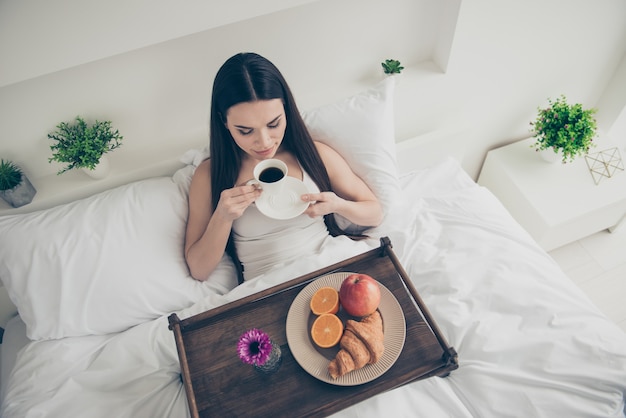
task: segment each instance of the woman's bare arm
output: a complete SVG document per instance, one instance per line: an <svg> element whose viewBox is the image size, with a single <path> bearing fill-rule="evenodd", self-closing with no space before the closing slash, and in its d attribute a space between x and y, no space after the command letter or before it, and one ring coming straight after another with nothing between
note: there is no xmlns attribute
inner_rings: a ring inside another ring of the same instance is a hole
<svg viewBox="0 0 626 418"><path fill-rule="evenodd" d="M233 221L242 215L244 210L259 196L260 192L253 186L240 186L222 191L215 213L212 209L210 171L210 160L206 160L198 166L192 178L189 193L189 210L185 240L185 258L191 274L196 280L205 281L223 257L232 226Z"/></svg>
<svg viewBox="0 0 626 418"><path fill-rule="evenodd" d="M329 146L316 141L316 145L328 172L331 182L332 192L315 193L303 195L303 200L315 201L305 212L310 216L318 216L330 213L338 213L355 224L363 226L378 226L383 218L382 208L377 198L361 178L356 175L342 156Z"/></svg>

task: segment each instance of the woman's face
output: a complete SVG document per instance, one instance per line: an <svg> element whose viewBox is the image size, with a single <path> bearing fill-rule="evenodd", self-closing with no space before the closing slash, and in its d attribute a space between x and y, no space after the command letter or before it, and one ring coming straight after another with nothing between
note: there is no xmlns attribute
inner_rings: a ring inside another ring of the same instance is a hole
<svg viewBox="0 0 626 418"><path fill-rule="evenodd" d="M273 99L240 103L229 108L226 115L226 126L236 143L247 155L256 160L261 160L273 158L282 142L287 124L283 103L281 99Z"/></svg>

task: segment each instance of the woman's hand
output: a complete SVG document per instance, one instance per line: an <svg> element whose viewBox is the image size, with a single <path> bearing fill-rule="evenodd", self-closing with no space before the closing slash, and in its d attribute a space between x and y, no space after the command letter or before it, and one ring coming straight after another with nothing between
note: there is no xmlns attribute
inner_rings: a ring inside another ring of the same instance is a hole
<svg viewBox="0 0 626 418"><path fill-rule="evenodd" d="M219 201L214 215L220 216L223 220L232 221L240 217L248 206L250 206L260 195L262 191L254 185L245 185L243 186L237 186L233 188L224 190L221 192Z"/></svg>
<svg viewBox="0 0 626 418"><path fill-rule="evenodd" d="M314 202L306 211L309 216L324 215L332 212L340 215L354 224L366 227L378 226L382 222L383 216L382 207L374 194L360 177L356 175L343 157L330 147L320 142L315 142L329 176L332 192L328 191L317 194L316 193L303 195L303 200Z"/></svg>
<svg viewBox="0 0 626 418"><path fill-rule="evenodd" d="M302 194L301 199L306 202L311 202L304 213L312 218L336 212L341 200L334 192L324 192L320 193Z"/></svg>

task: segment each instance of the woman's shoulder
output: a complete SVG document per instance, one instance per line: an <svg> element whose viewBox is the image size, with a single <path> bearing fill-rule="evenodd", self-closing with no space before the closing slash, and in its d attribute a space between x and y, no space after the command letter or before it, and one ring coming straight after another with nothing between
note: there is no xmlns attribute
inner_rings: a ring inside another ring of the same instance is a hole
<svg viewBox="0 0 626 418"><path fill-rule="evenodd" d="M328 145L322 142L318 141L313 141L321 157L324 161L329 160L334 161L341 160L345 160L335 149Z"/></svg>
<svg viewBox="0 0 626 418"><path fill-rule="evenodd" d="M207 181L210 179L210 158L207 158L198 165L195 170L193 175L193 179L196 180L201 179Z"/></svg>
<svg viewBox="0 0 626 418"><path fill-rule="evenodd" d="M313 142L316 147L319 153L329 149L333 149L330 146L320 141L316 140L313 141Z"/></svg>
<svg viewBox="0 0 626 418"><path fill-rule="evenodd" d="M207 158L201 162L196 169L196 173L199 170L207 172L210 172L210 158Z"/></svg>

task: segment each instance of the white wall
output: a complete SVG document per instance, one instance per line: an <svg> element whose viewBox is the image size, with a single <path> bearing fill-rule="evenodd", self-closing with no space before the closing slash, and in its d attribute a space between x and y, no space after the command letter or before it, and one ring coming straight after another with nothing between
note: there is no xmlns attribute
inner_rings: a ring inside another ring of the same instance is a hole
<svg viewBox="0 0 626 418"><path fill-rule="evenodd" d="M0 56L5 58L0 63L0 86L3 86L133 50L242 20L305 4L317 0L230 0L215 7L214 2L203 0L187 0L180 2L157 0L22 0L22 1L0 1Z"/></svg>
<svg viewBox="0 0 626 418"><path fill-rule="evenodd" d="M459 78L458 82L464 89L460 99L465 101L464 116L469 119L478 137L474 154L478 161L486 149L529 136L528 123L536 116L536 108L547 103L546 98L564 94L571 100L589 107L597 105L607 84L615 72L626 50L626 2L619 0L603 0L591 2L584 0L537 0L523 1L472 0L463 2L449 72ZM622 96L622 107L626 104L626 97ZM600 125L607 131L609 126Z"/></svg>
<svg viewBox="0 0 626 418"><path fill-rule="evenodd" d="M597 120L599 125L603 126L605 130L611 137L622 149L626 151L626 53L622 59L620 64L613 76L607 85L597 105L598 107Z"/></svg>
<svg viewBox="0 0 626 418"><path fill-rule="evenodd" d="M141 165L206 144L211 81L220 64L229 56L240 51L257 51L276 63L288 79L303 110L349 95L379 80L380 60L397 57L408 67L398 88L396 103L396 133L398 141L418 135L446 132L463 142L467 151L463 165L476 178L487 149L529 136L528 123L547 98L562 95L594 107L614 76L626 49L626 2L622 0L504 0L316 0L259 2L239 0L233 6L197 0L182 3L158 1L120 0L99 3L93 14L77 6L78 0L25 0L21 2L0 1L0 63L11 63L0 77L0 156L18 162L40 190L50 185L40 179L53 178L58 167L48 163L50 141L45 136L61 121L68 121L79 115L94 119L110 119L125 137L124 146L110 155L114 167ZM63 15L70 23L76 19L95 19L93 25L80 24L76 33L67 32L73 25L63 25ZM606 112L619 114L624 105L619 99L601 102L620 110ZM110 21L115 36L102 37L102 23ZM197 15L224 16L215 20L197 19ZM249 12L236 16L237 6ZM254 9L262 2L267 9ZM64 11L49 17L53 10Z"/></svg>

